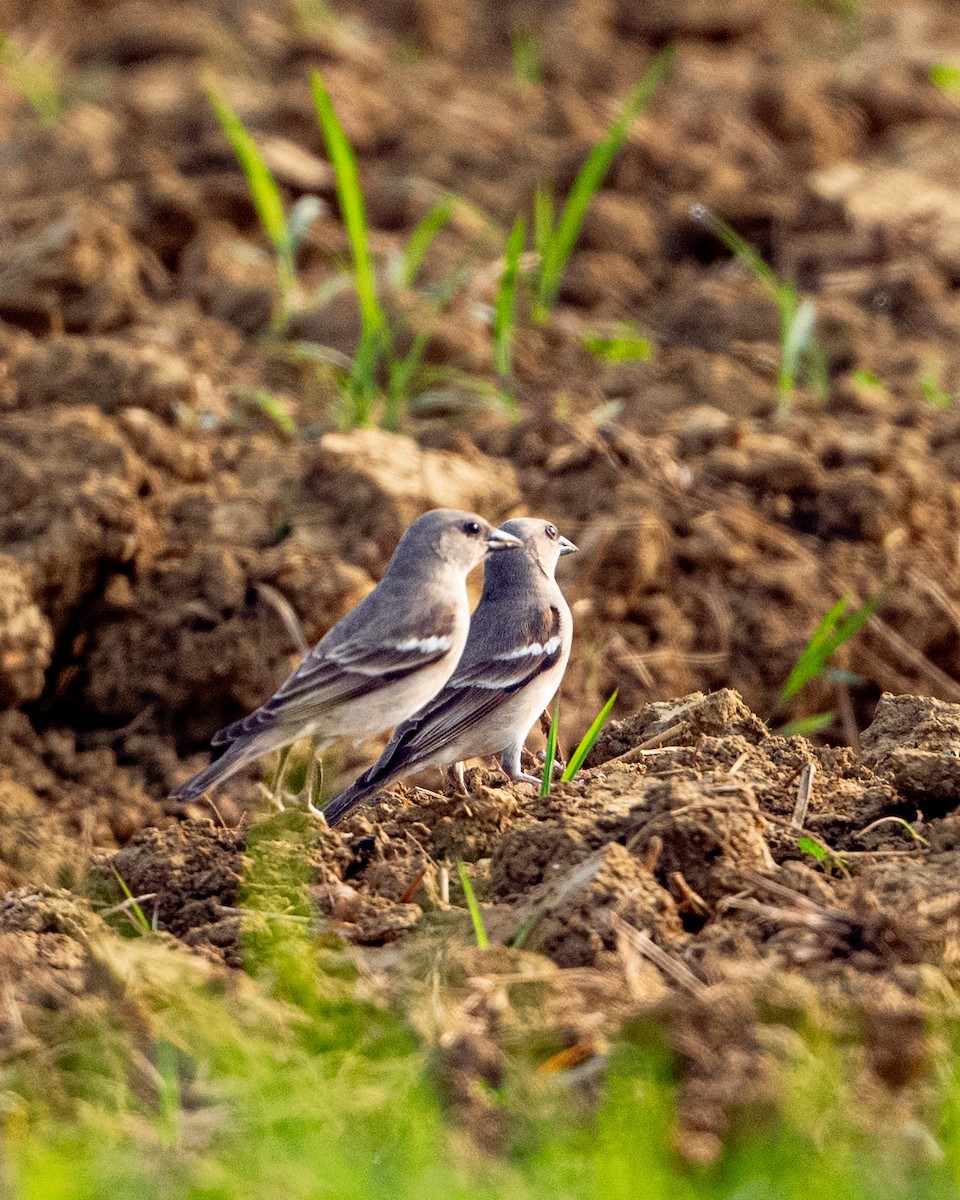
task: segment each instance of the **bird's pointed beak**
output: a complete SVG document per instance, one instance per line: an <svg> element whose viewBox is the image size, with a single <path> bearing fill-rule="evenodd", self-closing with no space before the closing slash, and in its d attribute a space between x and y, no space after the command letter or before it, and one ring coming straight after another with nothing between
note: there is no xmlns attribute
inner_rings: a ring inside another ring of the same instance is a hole
<svg viewBox="0 0 960 1200"><path fill-rule="evenodd" d="M514 535L501 528L496 528L487 536L486 543L489 552L493 552L522 546L522 541Z"/></svg>
<svg viewBox="0 0 960 1200"><path fill-rule="evenodd" d="M576 552L579 548L566 537L561 536L559 540L559 554L562 556Z"/></svg>

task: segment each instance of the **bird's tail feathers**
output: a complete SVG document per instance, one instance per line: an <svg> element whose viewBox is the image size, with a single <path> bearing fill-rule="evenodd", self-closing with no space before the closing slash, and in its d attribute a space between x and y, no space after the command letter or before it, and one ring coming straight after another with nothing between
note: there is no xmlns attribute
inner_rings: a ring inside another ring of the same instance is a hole
<svg viewBox="0 0 960 1200"><path fill-rule="evenodd" d="M275 739L269 742L259 739L250 739L246 741L236 741L230 744L224 754L171 792L170 798L182 802L189 802L228 779L249 763L283 745L283 741L277 742Z"/></svg>
<svg viewBox="0 0 960 1200"><path fill-rule="evenodd" d="M355 808L371 799L392 782L392 778L379 778L374 781L369 780L370 771L366 775L362 776L352 785L334 797L323 809L324 818L330 826L337 824Z"/></svg>

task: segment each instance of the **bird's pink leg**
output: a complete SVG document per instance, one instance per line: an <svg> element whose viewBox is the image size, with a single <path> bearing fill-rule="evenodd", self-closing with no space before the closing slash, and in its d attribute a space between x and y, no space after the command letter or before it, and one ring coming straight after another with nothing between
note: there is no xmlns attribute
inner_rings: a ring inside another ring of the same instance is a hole
<svg viewBox="0 0 960 1200"><path fill-rule="evenodd" d="M459 761L450 765L446 770L448 777L455 787L459 794L466 797L470 795L469 789L467 788L465 780L465 770L463 761Z"/></svg>
<svg viewBox="0 0 960 1200"><path fill-rule="evenodd" d="M524 782L539 785L541 780L533 776L522 771L521 758L523 743L521 742L504 749L500 756L501 764L509 779L515 782Z"/></svg>

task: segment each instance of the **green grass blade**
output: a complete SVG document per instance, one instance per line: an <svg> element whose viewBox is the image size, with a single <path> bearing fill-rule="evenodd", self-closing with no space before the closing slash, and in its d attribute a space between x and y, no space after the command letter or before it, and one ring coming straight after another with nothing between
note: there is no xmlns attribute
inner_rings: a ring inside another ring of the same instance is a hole
<svg viewBox="0 0 960 1200"><path fill-rule="evenodd" d="M605 724L616 701L618 694L617 688L604 705L571 756L561 777L564 782L572 780L583 764Z"/></svg>
<svg viewBox="0 0 960 1200"><path fill-rule="evenodd" d="M528 29L518 27L512 31L511 40L513 71L515 78L526 83L535 85L541 83L540 54L538 42L534 34Z"/></svg>
<svg viewBox="0 0 960 1200"><path fill-rule="evenodd" d="M467 874L464 863L458 860L457 867L462 889L465 897L473 926L477 946L481 949L485 949L490 945L481 913L472 884Z"/></svg>
<svg viewBox="0 0 960 1200"><path fill-rule="evenodd" d="M537 905L518 931L510 944L513 949L519 950L524 948L531 934L539 922L550 909L554 902L553 898L549 897Z"/></svg>
<svg viewBox="0 0 960 1200"><path fill-rule="evenodd" d="M588 205L604 179L616 155L625 141L635 120L644 109L669 69L673 58L673 50L669 48L656 56L640 81L631 92L619 113L603 137L592 150L579 171L552 235L546 243L539 268L537 299L541 310L550 310L555 304L561 279L570 255L578 238Z"/></svg>
<svg viewBox="0 0 960 1200"><path fill-rule="evenodd" d="M282 398L263 388L251 388L242 392L242 396L255 406L276 425L279 430L286 436L294 436L297 432L297 424L290 410L289 404Z"/></svg>
<svg viewBox="0 0 960 1200"><path fill-rule="evenodd" d="M811 300L801 301L794 286L781 280L755 249L733 229L702 205L696 205L691 212L692 218L707 227L751 272L760 285L779 310L781 327L781 363L778 373L778 406L782 413L788 407L792 399L801 364L805 361L807 378L818 398L824 401L829 397L829 372L826 358L815 332L816 312Z"/></svg>
<svg viewBox="0 0 960 1200"><path fill-rule="evenodd" d="M115 868L111 867L112 872L124 894L125 900L129 902L136 924L142 933L148 933L153 930L141 907L135 899L127 883Z"/></svg>
<svg viewBox="0 0 960 1200"><path fill-rule="evenodd" d="M816 309L812 301L805 300L797 305L786 325L782 344L781 363L778 375L778 385L779 401L781 409L788 407L793 396L797 376L802 358L806 354L813 339L816 320Z"/></svg>
<svg viewBox="0 0 960 1200"><path fill-rule="evenodd" d="M27 101L44 124L52 125L61 117L65 106L62 91L62 62L55 55L44 53L39 49L28 50L14 37L0 33L0 69L12 88Z"/></svg>
<svg viewBox="0 0 960 1200"><path fill-rule="evenodd" d="M715 237L724 244L732 254L743 262L768 294L777 303L782 315L784 306L784 298L780 294L783 286L775 273L753 246L744 239L731 227L702 205L695 205L691 213L692 219L706 226Z"/></svg>
<svg viewBox="0 0 960 1200"><path fill-rule="evenodd" d="M826 860L829 856L829 852L823 844L816 840L806 836L798 839L797 844L798 848L804 853L809 855L819 862Z"/></svg>
<svg viewBox="0 0 960 1200"><path fill-rule="evenodd" d="M311 75L314 102L328 155L334 168L338 201L350 242L362 319L365 329L379 329L383 323L383 314L377 295L375 275L369 248L369 235L365 203L362 192L355 153L337 117L328 93L319 73L314 71Z"/></svg>
<svg viewBox="0 0 960 1200"><path fill-rule="evenodd" d="M789 722L773 731L778 736L785 737L806 736L820 732L828 728L834 723L836 716L833 711L825 711Z"/></svg>
<svg viewBox="0 0 960 1200"><path fill-rule="evenodd" d="M781 704L792 698L811 680L820 675L835 652L867 623L879 607L880 596L873 596L843 620L851 598L844 596L825 615L818 624L789 675L780 695Z"/></svg>
<svg viewBox="0 0 960 1200"><path fill-rule="evenodd" d="M834 635L828 643L828 659L843 644L859 632L879 608L880 597L876 595L869 598L861 607L840 623Z"/></svg>
<svg viewBox="0 0 960 1200"><path fill-rule="evenodd" d="M820 341L814 333L806 350L806 375L809 383L818 399L822 402L826 402L830 395L829 370L827 359Z"/></svg>
<svg viewBox="0 0 960 1200"><path fill-rule="evenodd" d="M558 738L560 713L559 700L556 705L549 729L546 746L543 772L540 785L539 794L544 797L549 795L551 787L556 756L556 750Z"/></svg>
<svg viewBox="0 0 960 1200"><path fill-rule="evenodd" d="M414 337L409 350L405 357L401 359L391 358L389 365L387 391L382 422L384 429L397 430L405 413L409 410L413 380L421 367L424 354L432 333L432 326L421 331Z"/></svg>
<svg viewBox="0 0 960 1200"><path fill-rule="evenodd" d="M399 428L403 416L411 410L415 380L421 383L431 377L432 372L425 367L423 360L438 317L447 307L464 280L460 271L428 291L433 303L433 313L431 318L413 338L409 349L404 357L399 359L393 350L387 357L387 393L382 422L384 428L391 430ZM392 345L387 330L387 344Z"/></svg>
<svg viewBox="0 0 960 1200"><path fill-rule="evenodd" d="M410 286L413 282L426 254L437 235L450 219L453 211L452 198L444 197L433 206L411 235L404 250L402 282L404 286Z"/></svg>
<svg viewBox="0 0 960 1200"><path fill-rule="evenodd" d="M939 371L936 364L928 364L920 378L919 385L922 398L929 407L935 410L943 409L949 407L952 402L952 396L943 389L939 382Z"/></svg>
<svg viewBox="0 0 960 1200"><path fill-rule="evenodd" d="M376 390L377 369L385 349L386 320L377 295L376 279L369 247L369 230L355 153L337 117L328 92L318 71L311 72L313 98L327 152L334 169L338 201L350 243L361 318L361 337L350 378L350 387L356 424L368 424L371 416L371 402Z"/></svg>
<svg viewBox="0 0 960 1200"><path fill-rule="evenodd" d="M493 350L494 366L498 375L505 378L512 374L512 348L515 325L516 292L520 260L523 250L526 226L523 216L517 218L506 243L504 267L494 304L493 337Z"/></svg>
<svg viewBox="0 0 960 1200"><path fill-rule="evenodd" d="M534 198L534 212L533 225L534 247L542 262L546 254L548 246L554 234L554 222L555 218L553 197L549 187L544 185L537 188Z"/></svg>
<svg viewBox="0 0 960 1200"><path fill-rule="evenodd" d="M281 193L255 142L234 110L211 86L206 89L209 102L244 172L259 221L274 251L282 305L285 309L296 284L296 277L293 247Z"/></svg>
<svg viewBox="0 0 960 1200"><path fill-rule="evenodd" d="M935 63L928 69L928 79L933 86L946 95L953 95L960 92L960 67L947 63Z"/></svg>
<svg viewBox="0 0 960 1200"><path fill-rule="evenodd" d="M805 646L790 673L780 695L781 704L792 698L813 678L819 673L826 660L822 653L824 647L849 604L849 597L844 596L823 616Z"/></svg>
<svg viewBox="0 0 960 1200"><path fill-rule="evenodd" d="M632 321L620 321L612 335L586 333L581 336L581 341L585 349L601 362L614 363L636 361L649 361L652 357L652 344Z"/></svg>
<svg viewBox="0 0 960 1200"><path fill-rule="evenodd" d="M380 335L380 330L371 331L365 328L361 332L356 352L347 377L347 388L352 407L347 417L347 427L364 426L370 423L373 410L373 399L377 390L377 374L383 351L383 340Z"/></svg>

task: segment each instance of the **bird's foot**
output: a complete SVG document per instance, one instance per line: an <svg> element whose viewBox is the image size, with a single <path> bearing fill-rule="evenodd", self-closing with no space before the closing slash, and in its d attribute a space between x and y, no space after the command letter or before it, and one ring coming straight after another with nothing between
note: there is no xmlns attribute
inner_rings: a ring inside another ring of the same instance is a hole
<svg viewBox="0 0 960 1200"><path fill-rule="evenodd" d="M285 805L282 795L279 791L275 791L263 783L259 783L259 789L261 794L266 801L270 804L279 812L285 811Z"/></svg>
<svg viewBox="0 0 960 1200"><path fill-rule="evenodd" d="M539 787L541 783L540 779L524 772L507 775L511 782L519 782L532 784Z"/></svg>
<svg viewBox="0 0 960 1200"><path fill-rule="evenodd" d="M317 817L322 816L322 812L313 802L313 798L320 796L323 784L323 763L318 757L318 750L321 746L320 740L314 735L310 743L306 775L303 788L297 797L297 803L301 805L308 814Z"/></svg>
<svg viewBox="0 0 960 1200"><path fill-rule="evenodd" d="M322 810L313 803L311 790L305 789L293 797L292 803L296 806L299 807L312 816L319 817L323 816Z"/></svg>
<svg viewBox="0 0 960 1200"><path fill-rule="evenodd" d="M459 795L469 798L470 792L466 785L464 764L461 760L447 767L446 772L449 779L456 789Z"/></svg>
<svg viewBox="0 0 960 1200"><path fill-rule="evenodd" d="M515 744L504 751L500 757L500 765L510 781L528 783L540 786L540 779L523 771L522 758L524 751L522 744ZM537 761L528 753L527 758L532 762Z"/></svg>

